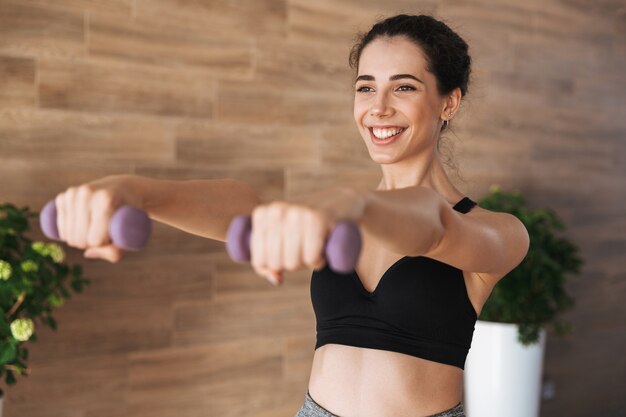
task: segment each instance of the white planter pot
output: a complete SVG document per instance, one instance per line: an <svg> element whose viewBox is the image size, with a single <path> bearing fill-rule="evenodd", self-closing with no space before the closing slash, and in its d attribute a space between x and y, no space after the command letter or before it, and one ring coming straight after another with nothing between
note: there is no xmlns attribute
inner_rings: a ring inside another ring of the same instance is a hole
<svg viewBox="0 0 626 417"><path fill-rule="evenodd" d="M539 413L542 369L546 335L545 330L541 329L539 343L525 347L517 340L518 326L514 324L489 322L477 320L471 346L466 361L464 375L464 407L468 417L538 417Z"/></svg>

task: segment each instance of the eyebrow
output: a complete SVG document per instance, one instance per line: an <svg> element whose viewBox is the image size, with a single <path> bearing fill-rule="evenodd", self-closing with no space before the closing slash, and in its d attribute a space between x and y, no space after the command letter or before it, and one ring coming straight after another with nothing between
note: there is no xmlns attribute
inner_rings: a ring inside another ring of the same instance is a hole
<svg viewBox="0 0 626 417"><path fill-rule="evenodd" d="M425 84L423 81L413 75L409 74L396 74L389 77L389 81L393 81L406 78L412 79L419 82L423 84ZM374 81L375 77L371 75L361 75L356 78L355 82L362 80L367 81Z"/></svg>

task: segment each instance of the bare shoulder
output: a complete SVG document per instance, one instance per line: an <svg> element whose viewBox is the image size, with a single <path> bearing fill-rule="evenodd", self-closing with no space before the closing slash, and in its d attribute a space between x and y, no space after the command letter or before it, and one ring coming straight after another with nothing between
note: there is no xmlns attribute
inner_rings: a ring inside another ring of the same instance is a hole
<svg viewBox="0 0 626 417"><path fill-rule="evenodd" d="M427 256L469 272L478 277L488 286L492 286L520 263L526 255L529 244L529 238L526 228L518 218L509 213L491 211L475 205L468 213L460 213L452 209L446 210L443 220L444 230L442 238L427 252Z"/></svg>
<svg viewBox="0 0 626 417"><path fill-rule="evenodd" d="M477 277L486 285L492 287L502 278L519 264L525 257L528 251L529 245L529 236L526 228L519 218L510 213L492 211L476 205L465 215L479 220L485 224L493 233L498 235L499 239L508 250L504 251L507 266L504 270L497 272L469 272L472 276Z"/></svg>

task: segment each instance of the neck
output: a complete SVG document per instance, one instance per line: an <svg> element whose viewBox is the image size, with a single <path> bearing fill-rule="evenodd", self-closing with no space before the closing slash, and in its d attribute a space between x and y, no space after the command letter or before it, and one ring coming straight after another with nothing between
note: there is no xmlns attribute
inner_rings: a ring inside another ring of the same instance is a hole
<svg viewBox="0 0 626 417"><path fill-rule="evenodd" d="M418 159L407 160L393 164L382 164L381 168L383 176L376 190L389 190L409 187L414 186L421 186L431 188L439 193L451 203L456 203L465 195L459 191L450 180L437 153L431 153L427 155L423 155Z"/></svg>

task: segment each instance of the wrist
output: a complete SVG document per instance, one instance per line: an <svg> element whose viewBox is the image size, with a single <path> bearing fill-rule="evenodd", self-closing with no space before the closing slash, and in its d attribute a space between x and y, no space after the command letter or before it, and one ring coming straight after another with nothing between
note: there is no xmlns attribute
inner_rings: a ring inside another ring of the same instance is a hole
<svg viewBox="0 0 626 417"><path fill-rule="evenodd" d="M159 204L158 201L160 193L156 190L155 190L159 181L152 178L128 174L121 176L122 186L126 192L125 198L130 204L143 210L149 213L151 209Z"/></svg>

